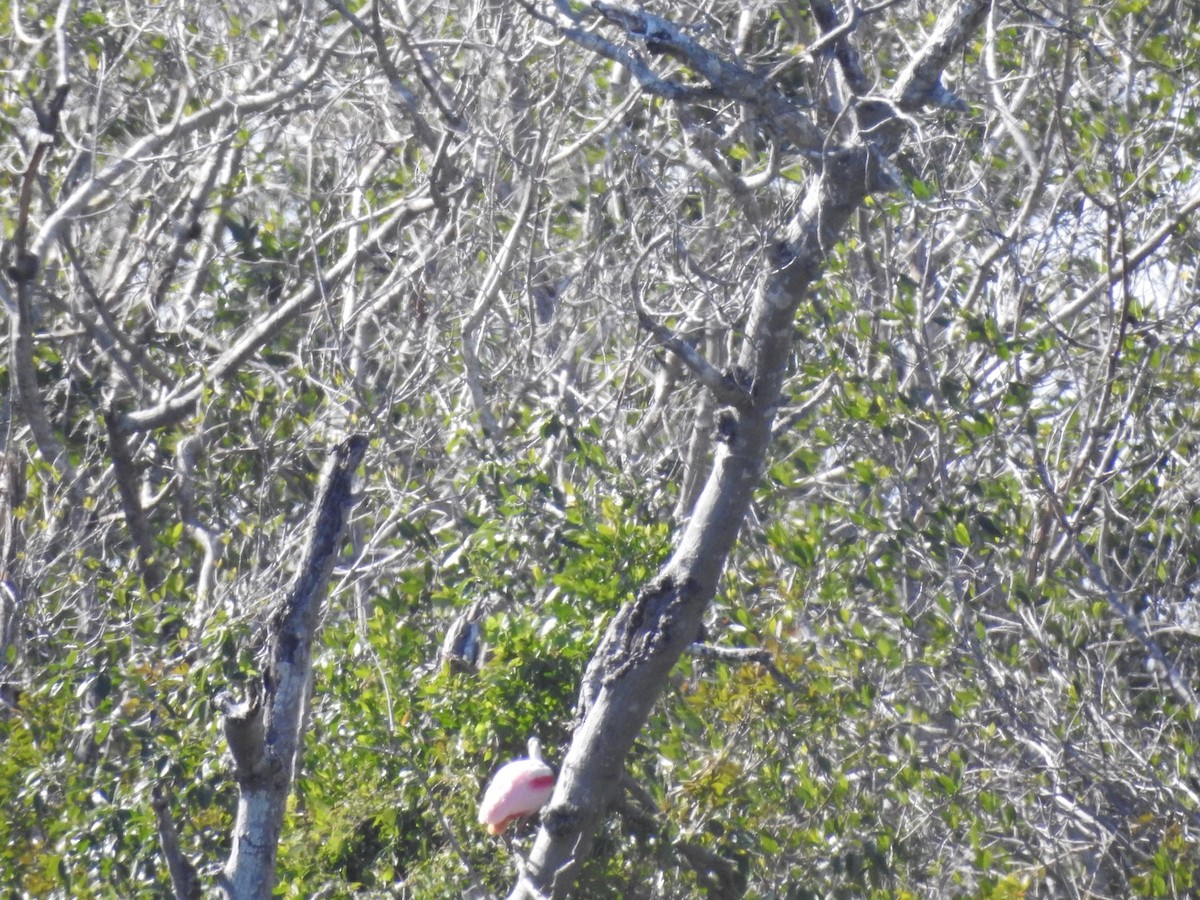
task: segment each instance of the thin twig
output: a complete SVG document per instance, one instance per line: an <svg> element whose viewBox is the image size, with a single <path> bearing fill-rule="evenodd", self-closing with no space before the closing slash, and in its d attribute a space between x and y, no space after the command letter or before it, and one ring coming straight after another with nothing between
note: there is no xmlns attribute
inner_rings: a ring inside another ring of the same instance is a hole
<svg viewBox="0 0 1200 900"><path fill-rule="evenodd" d="M781 686L790 691L796 691L799 685L777 667L770 651L764 648L721 647L697 642L690 645L685 652L692 656L705 659L712 659L731 664L755 663L763 667Z"/></svg>
<svg viewBox="0 0 1200 900"><path fill-rule="evenodd" d="M669 328L654 320L646 310L641 299L641 289L638 272L646 257L670 237L664 234L647 246L635 263L631 280L630 296L640 325L654 336L659 344L682 360L701 384L708 388L719 402L740 409L748 408L752 403L752 396L731 373L718 370L694 347Z"/></svg>
<svg viewBox="0 0 1200 900"><path fill-rule="evenodd" d="M1046 464L1035 441L1033 447L1035 467L1054 514L1070 540L1072 547L1083 562L1091 579L1099 589L1111 609L1119 615L1128 631L1137 639L1166 678L1177 698L1187 707L1192 720L1200 719L1200 701L1158 644L1149 634L1133 609L1121 599L1096 562L1091 550L1080 538L1077 528L1067 515L1062 500L1052 484Z"/></svg>

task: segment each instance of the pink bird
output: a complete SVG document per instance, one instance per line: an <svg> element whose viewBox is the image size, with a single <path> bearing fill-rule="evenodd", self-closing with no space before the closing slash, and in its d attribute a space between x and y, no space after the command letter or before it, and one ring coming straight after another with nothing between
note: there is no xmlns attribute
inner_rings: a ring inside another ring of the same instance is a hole
<svg viewBox="0 0 1200 900"><path fill-rule="evenodd" d="M479 810L478 819L492 835L500 834L514 821L537 813L549 800L553 792L555 781L554 771L541 759L540 746L536 739L529 739L529 758L520 758L508 762L497 771L485 792Z"/></svg>

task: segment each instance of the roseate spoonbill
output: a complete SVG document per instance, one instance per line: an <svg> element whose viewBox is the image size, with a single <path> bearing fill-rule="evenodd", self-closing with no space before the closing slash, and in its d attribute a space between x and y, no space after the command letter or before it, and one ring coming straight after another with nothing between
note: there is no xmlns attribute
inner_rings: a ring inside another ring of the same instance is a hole
<svg viewBox="0 0 1200 900"><path fill-rule="evenodd" d="M500 834L513 822L536 813L548 802L553 792L555 780L554 771L542 760L539 741L532 737L529 742L529 757L512 760L498 770L486 790L480 805L478 817L480 824L486 825L489 833L495 835Z"/></svg>

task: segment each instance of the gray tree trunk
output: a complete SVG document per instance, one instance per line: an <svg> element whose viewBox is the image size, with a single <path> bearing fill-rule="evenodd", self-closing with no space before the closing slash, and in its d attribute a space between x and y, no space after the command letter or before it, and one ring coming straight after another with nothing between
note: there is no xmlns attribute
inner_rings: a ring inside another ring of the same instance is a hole
<svg viewBox="0 0 1200 900"><path fill-rule="evenodd" d="M941 71L983 20L989 3L966 0L944 12L931 37L899 78L889 97L854 97L857 136L845 146L829 143L794 215L769 251L769 270L755 298L736 373L721 384L700 370L699 377L726 406L719 429L722 441L706 483L674 553L656 577L614 617L585 675L579 702L580 717L526 869L509 900L567 897L574 886L578 866L589 854L593 837L618 793L626 757L681 654L695 640L765 466L773 426L790 363L795 318L851 214L869 194L898 188L887 158L897 150L906 127L901 114L930 104L964 108L940 83ZM624 25L630 35L648 37L686 60L732 98L750 104L754 95L731 65L706 58L711 55L671 24L647 14L596 3L605 16ZM824 31L836 41L839 65L852 93L867 82L828 2L813 3L814 12ZM804 123L775 123L778 132L805 135ZM769 98L772 90L764 84L761 94Z"/></svg>
<svg viewBox="0 0 1200 900"><path fill-rule="evenodd" d="M264 900L272 895L276 877L276 853L287 801L303 746L304 712L312 678L312 648L329 579L341 547L346 521L354 503L353 476L365 453L368 439L356 434L335 448L323 474L307 544L296 579L280 606L271 615L268 626L268 661L262 684L240 702L225 701L225 730L235 765L239 796L232 851L220 880L223 893L230 900Z"/></svg>

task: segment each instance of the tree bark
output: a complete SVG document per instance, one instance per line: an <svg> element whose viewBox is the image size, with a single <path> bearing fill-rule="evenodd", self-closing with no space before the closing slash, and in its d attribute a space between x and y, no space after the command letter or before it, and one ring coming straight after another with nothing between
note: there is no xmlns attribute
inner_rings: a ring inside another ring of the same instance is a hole
<svg viewBox="0 0 1200 900"><path fill-rule="evenodd" d="M194 866L182 851L176 826L170 812L171 798L162 785L155 785L152 795L152 806L155 816L161 851L167 863L172 886L176 900L200 900L202 893L200 878Z"/></svg>
<svg viewBox="0 0 1200 900"><path fill-rule="evenodd" d="M742 401L731 395L720 399L736 404L722 411L718 431L722 441L707 481L671 559L637 597L617 612L585 674L579 702L579 722L564 760L554 795L546 810L527 868L509 899L564 898L572 892L579 864L588 857L594 835L618 794L627 755L681 654L696 638L765 466L772 428L789 368L796 316L851 215L869 194L898 188L885 157L897 151L905 126L899 111L931 103L949 105L939 79L941 70L980 23L988 5L980 0L967 0L945 11L933 34L893 90L894 102L878 97L857 99L855 110L859 133L854 143L825 152L797 210L769 251L768 272L754 300L737 372L748 393ZM673 27L655 17L624 11L631 34L648 36L691 62L705 52L684 38L675 47ZM719 90L722 70L710 80ZM832 18L826 32L838 26Z"/></svg>
<svg viewBox="0 0 1200 900"><path fill-rule="evenodd" d="M334 450L321 479L314 518L299 571L289 592L268 622L268 663L260 688L240 703L225 702L225 728L235 766L239 797L231 854L221 879L222 892L230 900L260 900L271 897L275 883L276 853L285 809L303 743L304 711L312 675L312 648L329 579L341 548L342 534L355 499L352 489L354 471L361 462L367 446L367 437L355 434Z"/></svg>
<svg viewBox="0 0 1200 900"><path fill-rule="evenodd" d="M529 876L536 888L550 897L565 897L573 880L574 865L586 858L594 832L603 819L621 781L626 757L679 656L696 638L761 475L791 351L791 337L795 313L819 273L829 244L866 193L866 153L854 154L859 174L847 183L839 183L847 168L834 166L814 180L786 235L774 249L773 271L755 301L749 338L741 353L741 367L750 374L750 401L725 413L729 419L709 477L674 554L653 582L616 615L587 670L580 702L581 721L565 759L556 793L547 809L531 858ZM512 897L531 896L520 886Z"/></svg>

